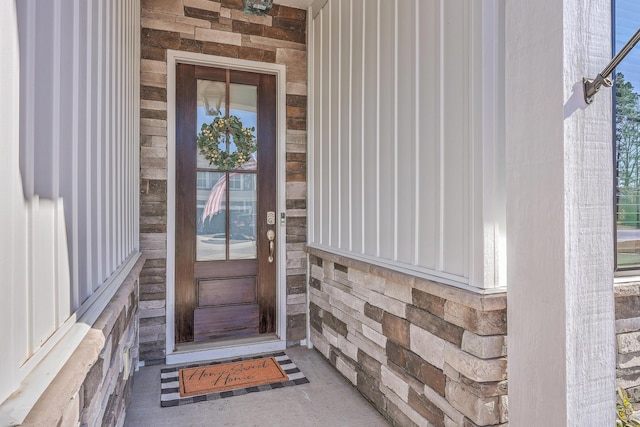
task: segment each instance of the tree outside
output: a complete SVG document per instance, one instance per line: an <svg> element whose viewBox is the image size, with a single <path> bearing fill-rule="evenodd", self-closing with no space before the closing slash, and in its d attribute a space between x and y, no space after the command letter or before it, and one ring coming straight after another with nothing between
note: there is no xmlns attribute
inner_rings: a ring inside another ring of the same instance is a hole
<svg viewBox="0 0 640 427"><path fill-rule="evenodd" d="M616 201L617 207L617 264L619 268L640 267L640 102L640 96L635 90L631 82L626 81L624 75L618 71L615 77L615 126L617 185Z"/></svg>

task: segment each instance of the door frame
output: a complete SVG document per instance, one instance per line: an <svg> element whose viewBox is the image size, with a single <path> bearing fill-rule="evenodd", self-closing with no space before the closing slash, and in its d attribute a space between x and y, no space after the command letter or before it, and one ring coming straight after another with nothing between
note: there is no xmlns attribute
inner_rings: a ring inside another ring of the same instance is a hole
<svg viewBox="0 0 640 427"><path fill-rule="evenodd" d="M175 230L176 148L176 94L176 64L180 63L276 75L276 98L277 102L276 165L277 186L276 191L277 216L286 211L286 67L283 65L188 52L167 50L167 226L166 259L166 364L188 363L225 357L232 357L258 353L285 350L286 346L286 225L277 219L276 292L276 338L267 340L258 337L255 341L242 340L227 344L187 344L185 349L177 350L175 343Z"/></svg>

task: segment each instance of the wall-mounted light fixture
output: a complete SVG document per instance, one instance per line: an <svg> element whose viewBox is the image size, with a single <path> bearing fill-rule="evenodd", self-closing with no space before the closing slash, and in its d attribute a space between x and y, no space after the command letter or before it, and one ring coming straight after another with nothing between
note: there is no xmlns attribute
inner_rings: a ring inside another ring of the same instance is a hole
<svg viewBox="0 0 640 427"><path fill-rule="evenodd" d="M244 12L250 14L261 16L266 16L271 9L273 5L273 0L243 0L244 8Z"/></svg>
<svg viewBox="0 0 640 427"><path fill-rule="evenodd" d="M619 64L640 40L640 28L634 35L604 69L604 70L593 79L583 78L584 96L585 102L589 105L593 100L594 96L602 86L611 87L613 83L609 76Z"/></svg>

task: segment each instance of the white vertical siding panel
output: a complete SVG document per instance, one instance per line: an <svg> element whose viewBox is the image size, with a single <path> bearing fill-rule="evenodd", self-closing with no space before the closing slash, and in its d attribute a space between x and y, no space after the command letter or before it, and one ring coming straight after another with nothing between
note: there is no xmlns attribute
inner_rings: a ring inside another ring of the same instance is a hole
<svg viewBox="0 0 640 427"><path fill-rule="evenodd" d="M135 148L137 140L134 133L135 129L134 124L136 120L137 116L135 112L135 98L140 93L135 87L135 62L134 58L136 58L135 35L136 22L135 1L131 0L129 1L128 46L129 53L128 60L128 66L129 74L127 91L129 95L129 111L127 115L129 119L127 124L129 145L128 157L129 161L129 170L127 186L126 188L131 189L128 193L129 194L128 207L128 224L126 236L128 236L127 249L126 254L132 253L135 248L134 223L137 219L134 208L135 206L135 197L139 197L139 193L135 170Z"/></svg>
<svg viewBox="0 0 640 427"><path fill-rule="evenodd" d="M35 135L34 128L35 116L33 112L35 108L36 44L37 15L35 8L35 0L14 3L18 13L20 33L20 66L16 62L11 78L21 71L20 92L26 95L23 99L17 94L15 99L4 99L3 103L14 113L16 105L20 104L20 130L14 128L15 123L11 121L11 114L1 116L9 122L9 126L2 126L0 131L9 138L2 137L2 143L10 145L8 152L3 151L2 157L8 166L0 168L1 172L13 174L7 182L14 184L9 188L15 188L10 203L12 222L2 222L11 226L9 232L12 239L2 245L8 256L1 259L7 260L10 273L7 278L8 283L24 284L21 286L2 286L2 291L10 293L10 307L1 312L11 318L7 321L3 321L3 331L9 331L11 338L1 342L12 342L8 368L13 368L24 362L29 355L31 318L28 310L30 297L33 293L33 281L28 246L32 234L29 229L29 217L24 215L26 208L20 188L20 181L22 181L22 191L25 197L32 198L34 190L34 167ZM19 158L21 171L15 169L16 162ZM18 40L4 39L8 43L18 43ZM9 25L0 30L15 30ZM20 142L19 148L15 143L14 138L19 138ZM0 386L0 395L7 390ZM20 378L13 376L14 384ZM12 36L17 38L19 34L12 32ZM11 15L6 15L8 19L12 19ZM16 56L11 60L19 60Z"/></svg>
<svg viewBox="0 0 640 427"><path fill-rule="evenodd" d="M63 291L68 296L70 291L64 288L70 285L60 281L67 273L58 268L70 269L73 279L76 266L61 263L59 258L68 256L57 251L64 245L65 240L71 252L75 247L72 222L73 218L72 170L74 166L63 167L63 163L72 163L74 159L72 135L71 129L72 119L69 113L72 109L72 84L68 76L73 73L73 13L62 13L63 6L66 10L68 0L54 0L54 19L48 18L53 25L53 96L52 100L53 122L52 134L53 140L53 157L46 160L52 162L51 175L52 188L49 197L53 200L60 200L66 208L63 212L49 205L50 200L41 200L39 215L43 220L42 227L51 227L53 238L52 246L45 250L39 249L34 267L42 277L53 273L52 287L43 292L43 284L48 282L45 276L34 282L34 305L38 311L47 308L55 320L44 329L52 328L46 336L38 336L45 330L36 328L46 326L34 323L34 339L32 351L37 349L56 328L57 313ZM41 270L42 266L41 260L46 258L49 253L53 254L52 269ZM66 229L58 230L56 226L62 219L67 225ZM41 319L49 319L50 313L33 314ZM44 218L52 214L52 224ZM39 233L33 235L35 239L39 239ZM44 136L39 142L46 143ZM62 153L72 153L69 157ZM42 127L38 129L39 133L43 131ZM46 229L41 232L47 233ZM34 240L33 245L38 243Z"/></svg>
<svg viewBox="0 0 640 427"><path fill-rule="evenodd" d="M486 276L484 282L476 282L476 286L495 287L505 288L507 284L507 274L506 207L507 192L505 138L506 127L505 114L505 87L503 83L505 79L505 12L506 0L494 0L487 8L484 16L491 24L492 31L484 36L485 40L493 40L493 50L491 54L493 70L486 72L486 83L493 89L492 97L486 102L493 103L493 115L486 120L490 127L489 136L494 143L491 162L483 164L483 171L491 173L492 178L493 200L491 215L487 219L495 224L493 235L495 244L493 252L493 270L495 275L492 281L487 281Z"/></svg>
<svg viewBox="0 0 640 427"><path fill-rule="evenodd" d="M113 236L114 232L113 221L113 209L112 186L111 180L112 174L112 152L113 146L111 143L114 137L114 131L113 127L114 121L113 107L114 103L113 97L114 69L114 46L113 15L112 11L114 4L113 2L105 2L106 27L105 42L106 57L105 64L105 127L104 154L103 160L104 164L103 175L105 187L103 210L105 214L104 220L106 224L106 232L104 238L104 246L106 257L104 281L108 278L112 270L113 256Z"/></svg>
<svg viewBox="0 0 640 427"><path fill-rule="evenodd" d="M364 75L363 89L364 93L363 110L363 116L368 121L364 127L363 138L364 177L363 206L364 214L363 253L370 256L377 256L378 252L379 230L378 225L379 221L378 200L378 143L379 139L377 114L378 110L379 50L379 34L378 30L379 16L379 0L363 0L364 16L363 22L364 30L364 67L367 71Z"/></svg>
<svg viewBox="0 0 640 427"><path fill-rule="evenodd" d="M114 115L114 137L110 142L113 148L113 165L111 177L113 188L112 196L113 220L114 227L113 250L114 258L113 269L115 269L122 253L120 245L121 238L120 234L121 200L122 195L120 186L122 161L121 152L123 143L121 121L122 93L121 89L122 81L121 74L122 68L121 59L122 55L121 32L121 23L120 12L122 1L114 2L113 8L114 24L114 37L113 41L114 53L114 90L113 95L114 103L113 107Z"/></svg>
<svg viewBox="0 0 640 427"><path fill-rule="evenodd" d="M483 106L484 95L482 82L485 78L483 64L485 59L491 62L491 58L484 58L483 45L484 45L483 34L485 30L482 23L484 3L473 3L468 35L470 47L470 101L469 106L470 122L469 145L471 164L471 172L469 176L470 198L470 216L472 232L469 236L470 257L469 262L469 276L472 283L480 281L482 284L485 267L484 237L485 229L483 222L484 199L492 195L484 194L483 159L484 155L485 143L483 136L484 122L484 117L492 115L490 110L484 111ZM490 265L485 266L490 269Z"/></svg>
<svg viewBox="0 0 640 427"><path fill-rule="evenodd" d="M23 113L19 90L34 82L24 76L33 76L33 69L24 69L33 65L32 56L19 65L20 51L33 44L35 29L35 16L19 14L20 21L16 27L15 10L33 12L33 2L25 0L24 2L1 2L0 7L0 49L3 53L3 79L0 83L0 151L0 198L3 202L0 207L0 269L3 275L3 283L0 287L0 299L5 303L0 313L0 340L3 344L3 359L0 365L0 401L4 400L17 386L20 380L15 368L27 357L27 322L25 318L27 304L26 285L27 280L26 249L26 235L27 230L22 190L22 185L28 185L20 178L20 167L25 167L25 160L33 158L22 155L19 151L18 138L26 138L19 133L18 112ZM27 29L29 35L28 39L18 37L18 25L21 30ZM23 71L23 80L17 86L21 65ZM9 286L12 284L19 284L22 286Z"/></svg>
<svg viewBox="0 0 640 427"><path fill-rule="evenodd" d="M91 179L92 171L88 168L87 155L90 145L86 130L90 120L86 95L88 74L87 67L89 60L87 53L87 46L90 40L88 32L87 5L86 1L74 0L74 74L74 113L75 121L73 129L74 133L74 144L77 148L77 162L74 181L76 185L74 198L76 205L74 213L76 226L74 233L76 237L76 248L78 260L77 265L77 275L75 280L73 309L77 308L89 295L87 291L90 246L91 236L87 231L88 214L87 209L89 202L87 198L87 186Z"/></svg>
<svg viewBox="0 0 640 427"><path fill-rule="evenodd" d="M413 110L411 116L413 122L414 140L413 142L414 156L412 160L414 169L413 183L414 187L414 194L413 213L414 217L412 255L412 259L410 264L419 265L419 241L417 237L420 233L421 224L420 219L420 178L421 167L420 160L420 148L421 126L419 121L420 111L420 107L419 94L422 83L420 77L420 57L421 41L419 37L420 27L420 2L416 1L414 5L414 13L412 17L414 28L413 34L414 40L413 51L414 59L413 63L414 67L414 83Z"/></svg>
<svg viewBox="0 0 640 427"><path fill-rule="evenodd" d="M34 114L35 108L36 81L35 77L36 69L35 65L36 51L36 23L37 14L35 8L35 0L26 0L16 3L21 31L20 44L20 53L22 76L20 83L20 93L25 95L20 100L20 166L22 173L23 192L26 198L32 197L34 193L34 151L35 139L34 124L36 115Z"/></svg>
<svg viewBox="0 0 640 427"><path fill-rule="evenodd" d="M31 206L31 237L29 257L32 263L31 267L32 275L30 302L28 309L31 318L29 322L29 334L30 338L29 353L33 353L55 330L56 326L55 303L57 286L55 285L57 277L52 277L52 272L56 272L56 260L55 256L57 247L56 225L57 221L57 211L52 200L38 199L36 195Z"/></svg>
<svg viewBox="0 0 640 427"><path fill-rule="evenodd" d="M34 11L36 16L35 41L35 57L38 63L34 65L34 95L36 99L33 106L32 115L38 118L38 126L34 126L34 150L33 165L34 175L33 192L44 197L53 197L52 161L54 157L54 150L57 127L54 123L52 112L59 109L55 103L53 97L54 86L59 86L56 77L56 71L54 61L54 39L52 31L51 16L54 16L55 1L37 3ZM35 134L38 128L50 130L50 143L42 143L43 135Z"/></svg>
<svg viewBox="0 0 640 427"><path fill-rule="evenodd" d="M121 224L121 259L124 259L128 253L129 231L129 209L130 181L130 162L129 149L131 142L129 135L129 118L130 112L129 83L130 79L129 72L129 57L132 52L130 47L129 36L130 5L130 1L128 0L123 3L121 17L122 22L123 42L122 57L123 55L123 71L122 98L124 105L122 109L122 135L123 139L122 162L122 176L121 185L122 195Z"/></svg>
<svg viewBox="0 0 640 427"><path fill-rule="evenodd" d="M105 129L104 117L106 109L104 108L105 100L105 60L106 56L105 45L106 18L105 13L105 4L100 0L96 0L97 12L97 41L96 84L97 91L96 96L96 119L95 156L96 182L94 186L96 190L95 207L95 217L99 228L96 233L97 240L95 245L96 251L97 267L96 271L97 275L97 280L94 284L94 290L102 283L105 277L106 252L104 248L104 244L106 232L106 222L103 215L104 197L104 182L103 175L104 167L103 163L104 153Z"/></svg>
<svg viewBox="0 0 640 427"><path fill-rule="evenodd" d="M323 129L320 142L321 146L320 167L322 169L321 184L321 205L322 213L321 217L322 227L321 243L325 245L330 245L330 231L332 223L331 196L330 178L331 172L330 150L332 131L330 116L331 111L330 106L331 102L330 91L331 80L330 71L332 57L330 49L330 35L331 30L330 21L330 15L331 1L321 12L320 17L322 28L322 58L321 97L322 101L321 106L321 125Z"/></svg>
<svg viewBox="0 0 640 427"><path fill-rule="evenodd" d="M97 29L94 19L94 0L89 0L86 4L84 19L86 23L84 28L86 37L85 52L84 107L85 116L84 141L85 150L84 163L86 178L84 189L85 210L82 214L84 229L86 236L86 264L83 289L84 295L91 295L93 282L95 284L95 272L96 268L94 244L95 240L95 224L93 214L93 208L95 200L93 188L95 181L94 177L95 171L93 167L94 143L93 133L95 126L95 120L94 91L95 83L93 79L94 75L95 52L94 48L95 38L94 33Z"/></svg>
<svg viewBox="0 0 640 427"><path fill-rule="evenodd" d="M127 200L129 192L127 191L128 173L129 169L128 148L130 141L127 134L128 130L127 128L128 122L127 117L129 100L127 90L127 73L129 49L127 42L128 9L124 7L128 4L128 0L120 4L119 8L120 34L121 45L120 56L120 101L121 105L120 110L120 133L121 137L120 150L120 163L118 175L120 182L119 188L120 192L119 196L120 200L119 220L120 224L118 236L120 240L119 248L118 265L126 256L126 246L127 236L126 221L128 205Z"/></svg>
<svg viewBox="0 0 640 427"><path fill-rule="evenodd" d="M109 170L107 177L110 183L109 199L110 221L111 230L109 246L110 245L111 260L109 268L109 273L115 272L118 262L118 249L117 245L118 239L118 190L117 183L118 157L117 157L119 141L118 126L118 89L119 85L118 74L119 63L118 34L118 23L117 9L119 2L111 2L110 14L111 16L111 26L110 49L111 65L110 70L111 74L110 101L111 118L110 119L111 137L108 141L110 149L109 160Z"/></svg>
<svg viewBox="0 0 640 427"><path fill-rule="evenodd" d="M396 77L397 85L397 133L396 182L397 216L395 221L397 225L396 246L396 260L411 265L414 261L414 255L416 220L415 210L416 202L415 180L416 172L415 162L416 154L415 112L416 106L416 59L415 55L416 35L415 21L416 7L416 0L398 0L397 7L397 73Z"/></svg>
<svg viewBox="0 0 640 427"><path fill-rule="evenodd" d="M322 68L323 60L322 56L323 48L322 16L324 12L322 10L312 23L312 36L313 46L311 75L313 80L312 93L312 99L316 101L313 106L313 122L312 127L313 131L311 148L314 161L309 164L311 180L309 184L312 189L310 194L313 198L313 205L308 207L311 215L312 235L309 242L320 243L322 238L323 217L322 216L322 191L323 187L322 176L321 150L323 143L322 135L323 137L322 107L324 100L322 96L322 87L323 79Z"/></svg>
<svg viewBox="0 0 640 427"><path fill-rule="evenodd" d="M443 267L444 271L464 276L465 270L464 255L466 251L467 226L466 198L468 189L466 177L469 165L466 161L466 149L468 134L468 116L469 106L466 92L468 87L467 55L469 47L466 40L467 29L463 17L467 17L466 0L446 0L444 4L444 16L446 24L444 28L444 66L447 74L443 76L445 97L443 112L445 125L443 167L444 172L443 223Z"/></svg>
<svg viewBox="0 0 640 427"><path fill-rule="evenodd" d="M351 152L352 143L351 138L351 122L352 118L351 99L352 71L352 45L351 0L341 0L339 14L340 40L340 80L338 106L339 104L339 131L340 137L337 149L339 156L339 193L340 207L336 216L340 222L338 247L344 250L351 250L352 216L351 201L352 197L351 190L351 165L352 161Z"/></svg>
<svg viewBox="0 0 640 427"><path fill-rule="evenodd" d="M127 135L128 145L127 156L129 169L128 170L125 186L128 195L127 204L127 225L125 233L127 237L127 242L125 254L131 254L134 248L134 237L133 239L134 227L133 220L135 217L134 207L135 203L133 189L135 189L135 196L139 197L139 191L136 182L134 168L135 159L134 146L136 139L133 132L133 126L135 118L135 103L134 96L140 92L134 89L135 79L134 68L135 42L134 38L135 20L134 0L127 1L127 10L126 16L128 17L127 28L127 50L129 53L127 57L127 68L128 72L127 83L128 104L127 121L126 125L128 131Z"/></svg>
<svg viewBox="0 0 640 427"><path fill-rule="evenodd" d="M44 191L38 194L42 197L48 197L52 199L57 199L60 195L60 182L61 178L60 169L60 148L62 136L61 131L61 111L64 106L61 105L61 99L62 85L61 76L62 72L61 43L61 31L62 21L61 4L62 0L53 0L53 19L49 16L46 17L48 27L52 25L52 69L45 72L50 73L50 81L52 94L50 107L52 114L52 132L51 159L45 159L44 162L51 164L46 179L50 180L47 186L49 191ZM46 139L41 137L37 139L41 146L46 143ZM43 128L36 128L40 131Z"/></svg>
<svg viewBox="0 0 640 427"><path fill-rule="evenodd" d="M62 78L68 81L71 87L69 98L70 109L66 110L70 116L67 121L70 131L71 159L61 158L61 171L67 168L70 180L65 189L68 195L66 203L71 205L66 208L71 220L66 222L68 227L68 241L71 260L71 304L74 309L78 308L85 297L81 293L80 281L84 279L83 271L86 266L86 252L84 235L80 238L79 231L80 227L79 208L80 187L85 185L84 174L79 171L83 168L84 148L79 145L80 110L80 54L80 45L86 38L80 36L80 4L79 0L66 1L64 9L70 20L65 37L67 46L71 46L70 52L71 60L66 75ZM68 317L69 313L62 309L58 316L60 323ZM66 303L63 297L58 302L59 306ZM69 159L72 163L69 168L66 164ZM82 183L78 181L81 175L83 177Z"/></svg>
<svg viewBox="0 0 640 427"><path fill-rule="evenodd" d="M444 58L447 52L445 44L446 40L445 27L446 27L445 6L446 0L439 0L438 17L439 22L438 53L439 75L441 79L439 87L438 106L438 128L439 132L438 137L437 162L438 166L437 195L437 239L435 244L437 252L435 261L436 265L436 271L444 271L444 244L445 240L444 231L445 205L445 171L444 164L446 120L446 115L444 110L446 95L446 89L444 83L445 76L448 76L448 70L445 70L445 62Z"/></svg>
<svg viewBox="0 0 640 427"><path fill-rule="evenodd" d="M103 160L104 164L103 177L105 185L105 200L103 207L105 214L106 231L104 245L106 255L105 274L105 281L112 271L113 255L113 216L112 212L113 208L112 187L111 179L112 175L112 152L113 146L111 143L114 137L113 126L113 108L114 102L113 97L114 69L113 16L112 9L115 3L111 2L105 2L106 7L105 12L107 20L105 43L106 54L105 69L105 123L106 131L104 145L105 156Z"/></svg>
<svg viewBox="0 0 640 427"><path fill-rule="evenodd" d="M128 8L129 2L128 0L121 3L119 16L121 23L120 27L121 63L121 69L120 73L121 77L120 98L121 102L120 123L121 130L120 131L121 138L120 161L121 161L119 174L120 184L119 186L121 194L119 195L121 207L119 213L120 230L119 234L120 238L119 248L120 251L118 259L124 259L127 253L128 239L128 223L127 219L128 215L128 201L129 193L126 186L129 182L129 159L128 152L130 141L128 134L128 119L129 107L128 84L128 58L130 51L128 40L128 32L129 12Z"/></svg>
<svg viewBox="0 0 640 427"><path fill-rule="evenodd" d="M122 227L122 255L126 257L129 252L130 233L131 231L129 227L130 223L130 191L126 191L131 188L132 180L130 175L131 167L130 147L131 143L130 130L131 119L130 121L131 110L130 85L132 77L130 73L130 55L132 54L130 37L131 1L129 0L124 3L122 17L123 21L124 43L124 66L123 77L124 81L123 90L123 99L125 104L123 111L123 137L125 143L123 153L123 162L124 166L122 186L123 194Z"/></svg>
<svg viewBox="0 0 640 427"><path fill-rule="evenodd" d="M378 121L379 131L379 153L378 160L379 194L380 199L379 208L379 236L380 244L378 252L379 257L390 260L394 259L396 237L395 233L396 225L395 213L396 209L396 136L396 58L396 0L389 0L380 2L380 26L378 31L380 39L380 59L379 63L380 71L378 86L380 112Z"/></svg>
<svg viewBox="0 0 640 427"><path fill-rule="evenodd" d="M131 48L132 54L130 58L131 82L131 106L132 110L130 115L131 141L130 149L131 151L131 186L132 190L130 199L131 203L130 230L131 228L130 241L130 248L129 253L132 253L138 249L137 242L139 238L138 225L139 221L138 206L138 201L140 197L139 185L139 167L138 162L139 154L139 136L138 127L140 110L139 103L140 92L138 83L139 75L138 67L140 55L140 44L138 38L139 29L140 25L139 12L140 7L139 0L131 0L132 21L130 25L131 33Z"/></svg>
<svg viewBox="0 0 640 427"><path fill-rule="evenodd" d="M96 114L97 118L96 161L96 187L98 196L96 202L96 213L100 228L97 234L98 240L96 247L98 254L98 283L102 283L107 275L106 270L106 263L107 257L105 240L107 231L105 206L106 194L106 183L104 178L105 170L105 144L107 132L107 124L106 120L107 112L107 73L108 53L106 44L107 34L107 20L106 5L104 1L100 0L96 0L98 25L99 28L97 33L98 37L97 44L98 48L97 75Z"/></svg>
<svg viewBox="0 0 640 427"><path fill-rule="evenodd" d="M364 16L364 0L352 0L351 14L352 18L351 34L352 38L352 59L350 91L351 101L350 109L352 113L350 142L351 146L351 162L350 166L351 180L351 195L350 199L351 205L351 243L350 250L356 253L363 253L363 230L364 224L363 211L365 189L363 185L364 159L363 140L364 122L363 118L364 108L363 95L364 73L364 27L363 22Z"/></svg>
<svg viewBox="0 0 640 427"><path fill-rule="evenodd" d="M331 219L329 240L328 244L334 247L340 247L340 214L342 209L340 196L342 189L341 185L340 164L341 147L343 138L341 126L342 122L341 111L341 83L342 79L341 70L341 39L340 6L343 0L329 0L330 31L328 35L330 39L330 93L330 132L329 136L330 160L329 186Z"/></svg>
<svg viewBox="0 0 640 427"><path fill-rule="evenodd" d="M503 89L504 73L502 65L504 56L504 29L502 25L504 18L504 0L492 0L474 6L473 12L474 30L470 36L474 42L474 51L471 73L472 80L473 108L474 137L472 143L474 154L472 158L474 165L470 185L473 190L471 200L473 204L471 211L473 221L470 246L470 283L487 288L505 286L506 274L505 210L506 204L505 198L504 109L504 94Z"/></svg>
<svg viewBox="0 0 640 427"><path fill-rule="evenodd" d="M420 166L417 175L416 198L419 215L416 237L417 244L416 265L433 270L437 268L440 255L439 245L440 229L439 202L440 172L441 168L440 157L440 133L441 75L439 62L441 37L440 14L440 1L423 2L418 0L419 9L416 19L419 23L417 30L418 47L417 58L419 71L418 80L419 84L417 94L417 123L419 127L417 138L418 151L416 157Z"/></svg>
<svg viewBox="0 0 640 427"><path fill-rule="evenodd" d="M78 262L77 195L76 191L78 162L78 149L75 128L77 124L77 107L75 103L77 77L76 72L76 61L75 24L74 20L75 16L73 0L60 0L56 5L56 15L54 19L57 23L54 37L55 41L58 73L54 98L58 98L55 102L57 112L54 119L59 137L57 158L54 159L54 176L59 176L57 193L64 205L64 210L56 211L56 215L63 215L58 221L63 220L66 225L66 235L56 235L56 249L67 246L71 263L65 265L59 259L56 265L70 271L57 271L56 291L56 318L60 325L69 316L70 305L78 306L77 301L69 301L72 294L74 300L77 295L78 273ZM68 274L71 278L70 289L64 279ZM62 254L57 249L55 255L61 258Z"/></svg>
<svg viewBox="0 0 640 427"><path fill-rule="evenodd" d="M496 265L489 265L493 242L499 236L500 206L504 203L503 190L496 186L500 153L489 140L501 141L499 95L494 86L500 60L494 50L486 49L504 24L497 3L504 7L504 1L474 3L464 0L329 0L311 17L312 81L312 165L310 169L312 211L310 244L347 252L437 277L466 286L491 287L492 275L485 274ZM486 21L498 26L490 35L486 30ZM490 9L499 12L493 19L485 12Z"/></svg>

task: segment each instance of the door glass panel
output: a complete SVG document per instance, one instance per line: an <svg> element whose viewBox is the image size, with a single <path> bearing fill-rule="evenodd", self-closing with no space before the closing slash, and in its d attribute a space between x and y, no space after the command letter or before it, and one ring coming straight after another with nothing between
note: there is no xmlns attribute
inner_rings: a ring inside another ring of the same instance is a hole
<svg viewBox="0 0 640 427"><path fill-rule="evenodd" d="M197 261L222 260L226 259L226 181L226 173L197 171L197 190L196 247Z"/></svg>
<svg viewBox="0 0 640 427"><path fill-rule="evenodd" d="M231 173L229 176L230 195L229 226L229 259L255 259L257 256L256 241L256 220L257 206L256 175L252 173Z"/></svg>
<svg viewBox="0 0 640 427"><path fill-rule="evenodd" d="M230 114L239 118L242 123L243 127L248 129L252 128L257 129L257 86L238 84L230 84ZM240 169L247 170L256 170L256 165L257 153L253 153L250 160L243 164ZM238 150L232 137L230 139L230 153ZM256 136L255 129L252 135Z"/></svg>
<svg viewBox="0 0 640 427"><path fill-rule="evenodd" d="M200 133L201 128L204 123L208 124L212 123L215 118L219 116L224 117L226 113L226 107L225 103L226 97L226 83L206 80L197 80L197 133ZM197 156L197 168L215 168L198 151ZM222 138L223 141L219 148L226 150L226 144Z"/></svg>

